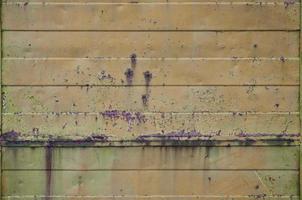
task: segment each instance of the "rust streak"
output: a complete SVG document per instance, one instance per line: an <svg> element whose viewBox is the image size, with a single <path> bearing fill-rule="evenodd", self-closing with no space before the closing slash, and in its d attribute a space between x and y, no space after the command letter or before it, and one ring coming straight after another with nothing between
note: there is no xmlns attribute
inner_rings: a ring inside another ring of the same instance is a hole
<svg viewBox="0 0 302 200"><path fill-rule="evenodd" d="M46 190L45 197L46 200L50 200L51 199L52 191L52 152L52 146L49 142L45 148L45 159L46 177L46 187L45 192Z"/></svg>

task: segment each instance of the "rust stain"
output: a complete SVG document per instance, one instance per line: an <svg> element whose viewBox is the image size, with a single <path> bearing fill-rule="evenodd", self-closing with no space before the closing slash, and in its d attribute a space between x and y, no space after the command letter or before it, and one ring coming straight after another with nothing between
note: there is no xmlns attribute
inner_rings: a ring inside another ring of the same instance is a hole
<svg viewBox="0 0 302 200"><path fill-rule="evenodd" d="M52 144L50 143L49 142L45 148L45 160L46 178L46 187L45 192L46 190L45 197L46 195L45 199L47 200L51 200L52 190L52 162L53 158L52 152Z"/></svg>

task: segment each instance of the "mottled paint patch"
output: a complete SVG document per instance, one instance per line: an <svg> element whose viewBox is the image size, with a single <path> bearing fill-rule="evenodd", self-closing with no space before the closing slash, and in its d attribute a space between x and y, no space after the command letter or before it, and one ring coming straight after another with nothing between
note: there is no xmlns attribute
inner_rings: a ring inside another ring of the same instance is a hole
<svg viewBox="0 0 302 200"><path fill-rule="evenodd" d="M104 118L107 119L115 120L120 119L126 121L128 124L128 129L129 131L132 129L133 125L138 125L142 123L145 123L146 121L145 115L139 112L133 112L114 110L108 110L101 113Z"/></svg>
<svg viewBox="0 0 302 200"><path fill-rule="evenodd" d="M0 141L13 141L18 140L18 139L20 135L21 134L13 130L12 131L6 132L1 134Z"/></svg>
<svg viewBox="0 0 302 200"><path fill-rule="evenodd" d="M114 79L110 74L106 73L107 72L103 70L99 73L98 78L101 82L102 81L107 81L105 80L112 82L113 82Z"/></svg>
<svg viewBox="0 0 302 200"><path fill-rule="evenodd" d="M266 199L267 195L268 194L263 193L262 194L258 194L248 195L249 198L256 199L264 199L262 200Z"/></svg>
<svg viewBox="0 0 302 200"><path fill-rule="evenodd" d="M198 131L194 130L187 131L183 130L179 130L181 131L174 131L167 133L160 133L144 135L141 135L136 138L137 141L145 141L150 139L171 140L178 140L183 139L181 140L189 139L193 139L191 138L198 139L209 139L215 136L218 136L216 135L221 133L220 132L211 134L203 134Z"/></svg>
<svg viewBox="0 0 302 200"><path fill-rule="evenodd" d="M104 134L91 134L93 135L87 137L82 141L89 142L89 141L96 142L105 142L109 141L109 136L108 136Z"/></svg>
<svg viewBox="0 0 302 200"><path fill-rule="evenodd" d="M103 134L99 134L93 133L79 139L66 139L56 138L50 137L47 141L47 142L50 146L54 146L56 144L83 144L87 143L104 142L109 142L109 140L110 136Z"/></svg>

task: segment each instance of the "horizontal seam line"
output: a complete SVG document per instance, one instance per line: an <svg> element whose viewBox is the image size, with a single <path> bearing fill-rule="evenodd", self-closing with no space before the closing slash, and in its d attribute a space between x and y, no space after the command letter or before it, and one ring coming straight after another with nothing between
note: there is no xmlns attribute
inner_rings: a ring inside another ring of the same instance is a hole
<svg viewBox="0 0 302 200"><path fill-rule="evenodd" d="M248 115L277 115L299 115L299 112L292 112L290 111L286 112L287 111L281 112L261 112L241 111L237 111L231 112L233 111L227 112L209 112L205 111L205 112L166 112L143 112L141 113L146 115L151 114L156 114L160 115L165 114L184 115L231 115L233 116L235 112L235 115L243 114L245 114L241 116ZM102 115L102 111L98 112L75 112L71 111L69 112L17 112L15 113L3 112L2 115L21 115L19 116L26 115L58 115L56 114L65 115Z"/></svg>
<svg viewBox="0 0 302 200"><path fill-rule="evenodd" d="M87 172L102 171L297 171L298 173L299 169L300 168L286 169L282 168L276 169L239 169L235 168L231 169L210 169L212 168L204 169L172 169L174 168L168 169L66 169L58 169L54 168L48 169L13 169L3 168L2 171L83 171Z"/></svg>
<svg viewBox="0 0 302 200"><path fill-rule="evenodd" d="M198 4L203 5L209 5L207 4L214 5L248 5L284 5L284 2L272 1L261 2L247 1L233 1L229 0L231 1L219 1L221 2L213 1L198 2L194 1L178 2L173 1L169 2L140 2L136 1L130 2L96 2L92 1L80 2L63 2L47 1L41 2L43 1L37 2L28 2L28 5L52 5L50 4L59 5L89 5L155 5L186 5L194 5ZM20 3L24 3L26 1L17 1L13 2L3 1L2 4L7 5L15 5ZM292 4L293 5L300 4L300 1L298 1Z"/></svg>
<svg viewBox="0 0 302 200"><path fill-rule="evenodd" d="M295 87L301 85L299 84L240 84L235 84L237 85L229 84L225 84L221 85L217 84L196 84L179 85L169 84L152 84L148 85L149 88L156 87L245 87L249 86L258 87L291 87L291 86ZM27 85L19 84L2 84L3 87L127 87L125 88L132 87L145 87L147 86L143 84L139 85L137 84L127 85L120 85L118 84L114 85L110 85L90 84L57 84L59 85L51 84L47 84L47 83L42 85L36 84Z"/></svg>
<svg viewBox="0 0 302 200"><path fill-rule="evenodd" d="M5 29L5 28L0 31L2 32L299 32L300 28L277 29L264 29L266 28L260 29L182 29L184 30L174 29L71 29L41 29Z"/></svg>
<svg viewBox="0 0 302 200"><path fill-rule="evenodd" d="M80 147L93 148L103 148L112 147L116 148L121 147L128 147L126 148L135 147L193 147L189 144L173 144L169 142L163 145L160 141L151 141L147 144L134 142L135 141L124 141L121 145L121 141L112 141L108 143L97 142L91 143L88 142L84 144L75 144L71 142L62 144L58 143L59 144L52 144L52 148L76 148ZM49 146L48 141L34 140L23 140L19 141L15 141L18 143L5 142L7 143L1 143L1 147L8 148L26 148L35 147L44 148ZM266 141L262 139L257 139L254 144L249 144L248 147L279 147L277 148L286 147L299 147L301 143L298 139L294 139L285 145L281 143L284 141L273 140L274 144L269 144L265 143ZM196 147L230 147L234 148L247 147L244 140L240 141L228 140L213 140L219 144L210 145L212 144L206 144L207 141L200 141L203 142Z"/></svg>
<svg viewBox="0 0 302 200"><path fill-rule="evenodd" d="M207 85L208 84L202 85L195 85L191 84L193 85L148 85L148 87L152 87L152 86L157 87L251 87L249 86L258 87L297 87L301 84L294 84L286 85L288 84L280 85L271 85L267 84L261 85L254 84L238 85L211 85L213 84ZM49 85L45 84L41 85L6 85L4 84L1 86L6 87L84 87L82 88L89 87L90 89L93 87L97 88L98 87L123 87L127 88L140 87L147 87L145 84L139 85L95 85L91 84L77 85Z"/></svg>
<svg viewBox="0 0 302 200"><path fill-rule="evenodd" d="M260 61L264 60L271 61L278 61L283 62L282 59L286 59L285 60L284 62L293 60L295 61L299 61L301 57L177 57L179 58L173 57L147 57L149 58L143 57L136 57L137 62L138 61L143 60L141 61L148 60L170 61L187 60L192 61L207 60L211 60L215 61L218 60L223 60L223 61L227 60L234 61L241 60ZM32 58L26 57L3 57L2 59L7 61L12 60L40 60L44 61L53 60L110 60L108 61L115 60L128 60L132 59L128 57L87 57L89 58L83 57L30 57Z"/></svg>
<svg viewBox="0 0 302 200"><path fill-rule="evenodd" d="M60 197L67 197L80 198L84 197L96 198L154 198L162 198L160 197L169 198L175 198L179 197L183 198L188 197L186 198L206 197L211 198L211 197L215 198L215 197L240 198L245 197L249 199L253 199L257 196L260 196L256 194L255 195L251 194L253 195L111 195L113 196L105 195L92 196L86 195L88 196L82 195L75 196L65 195L60 196L58 195L51 195L48 197L55 197L53 198ZM10 198L11 197L15 198L21 197L25 198L28 197L33 198L42 197L46 197L48 196L40 195L5 195L2 197L6 198L6 197ZM265 195L265 198L276 197L280 198L284 198L299 197L298 195L283 195L277 194L275 195ZM260 195L261 197L259 198L262 198L261 193Z"/></svg>

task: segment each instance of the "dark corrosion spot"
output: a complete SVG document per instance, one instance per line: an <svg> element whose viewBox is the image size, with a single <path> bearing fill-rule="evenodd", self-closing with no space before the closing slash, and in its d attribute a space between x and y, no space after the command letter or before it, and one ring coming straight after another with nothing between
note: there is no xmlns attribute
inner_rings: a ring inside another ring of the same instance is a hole
<svg viewBox="0 0 302 200"><path fill-rule="evenodd" d="M286 9L289 5L295 4L295 0L284 0L284 3Z"/></svg>
<svg viewBox="0 0 302 200"><path fill-rule="evenodd" d="M33 128L32 132L34 135L38 135L39 133L39 129L37 128Z"/></svg>
<svg viewBox="0 0 302 200"><path fill-rule="evenodd" d="M264 194L258 194L254 195L247 195L251 198L256 199L266 199L266 196L268 195Z"/></svg>
<svg viewBox="0 0 302 200"><path fill-rule="evenodd" d="M149 86L150 83L152 78L152 73L148 71L147 71L143 73L144 75L145 81L147 86Z"/></svg>
<svg viewBox="0 0 302 200"><path fill-rule="evenodd" d="M132 53L130 57L131 61L131 67L134 68L136 67L137 62L137 58L136 54L133 53L133 55Z"/></svg>
<svg viewBox="0 0 302 200"><path fill-rule="evenodd" d="M128 86L129 85L131 85L133 81L134 73L134 71L130 68L128 68L124 74L125 74Z"/></svg>
<svg viewBox="0 0 302 200"><path fill-rule="evenodd" d="M85 138L84 141L88 142L90 141L97 142L95 141L102 142L107 142L109 138L110 137L104 134L92 134L92 135Z"/></svg>
<svg viewBox="0 0 302 200"><path fill-rule="evenodd" d="M143 96L142 94L142 100L144 106L145 104L145 107L148 103L149 95L148 94L144 94Z"/></svg>
<svg viewBox="0 0 302 200"><path fill-rule="evenodd" d="M279 106L279 104L275 104L275 107L278 108Z"/></svg>
<svg viewBox="0 0 302 200"><path fill-rule="evenodd" d="M283 62L285 62L285 58L282 56L281 55L280 60Z"/></svg>
<svg viewBox="0 0 302 200"><path fill-rule="evenodd" d="M24 6L27 6L28 4L28 2L26 2L25 1Z"/></svg>

